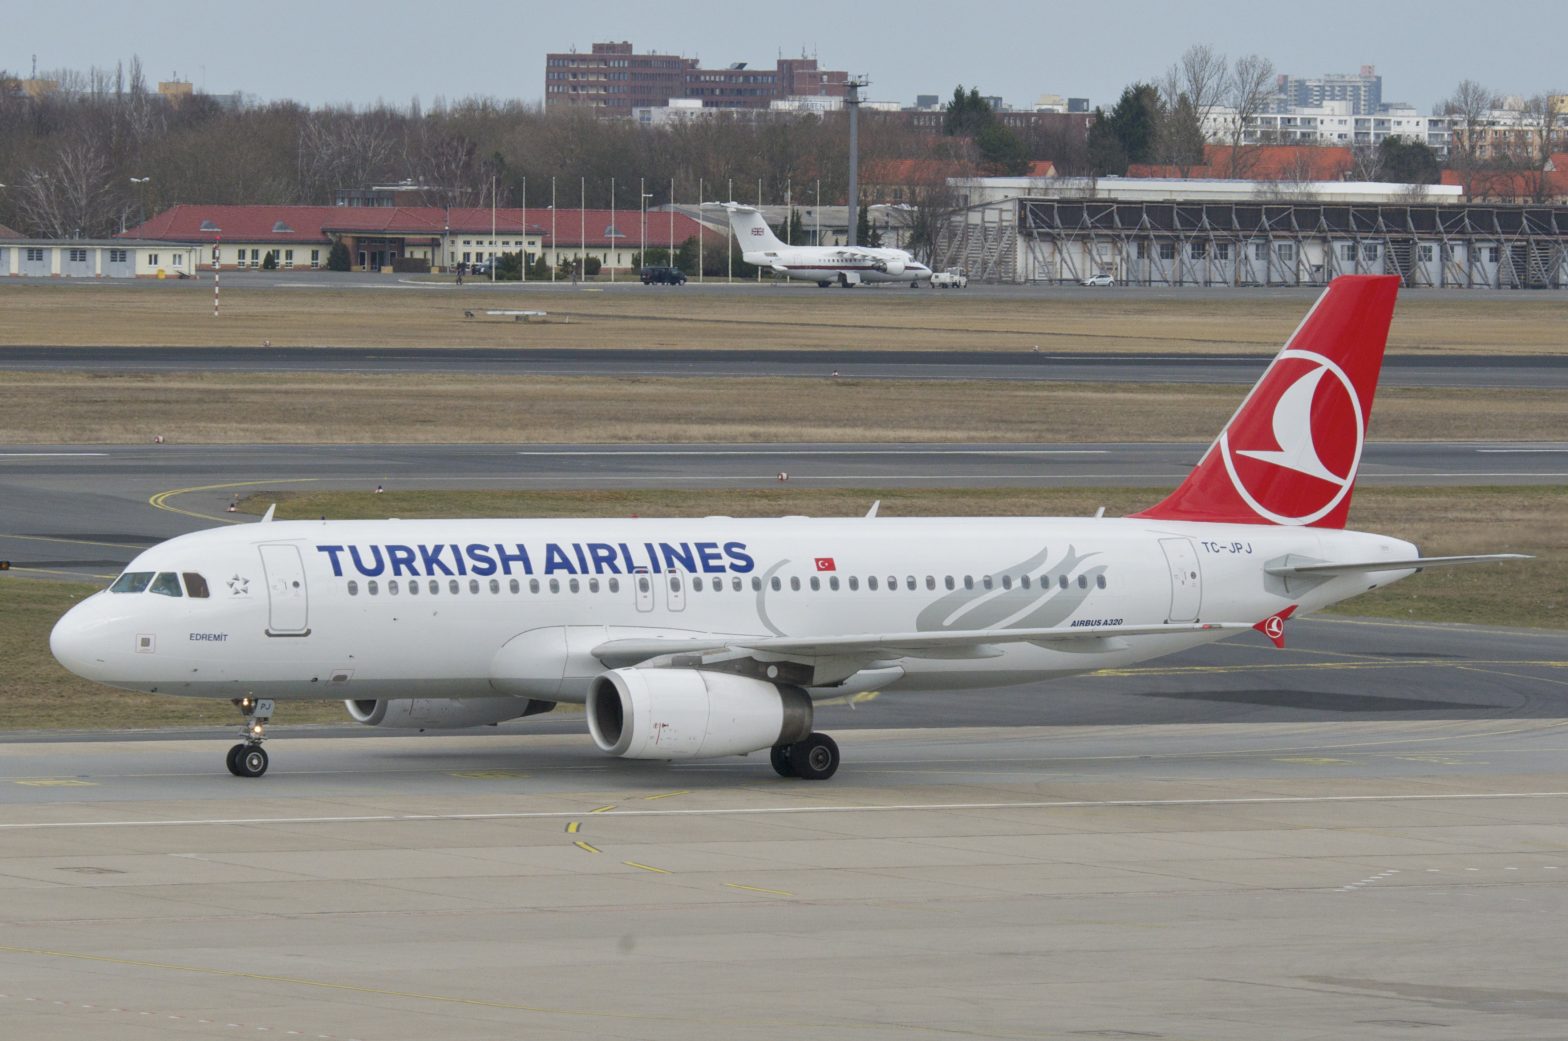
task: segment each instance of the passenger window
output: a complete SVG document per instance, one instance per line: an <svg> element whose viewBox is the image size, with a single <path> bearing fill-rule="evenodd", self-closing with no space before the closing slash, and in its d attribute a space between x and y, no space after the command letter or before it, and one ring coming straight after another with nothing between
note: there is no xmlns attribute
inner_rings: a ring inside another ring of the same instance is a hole
<svg viewBox="0 0 1568 1041"><path fill-rule="evenodd" d="M417 579L410 579L407 584L407 588L409 595L417 595L420 589L420 585Z"/></svg>
<svg viewBox="0 0 1568 1041"><path fill-rule="evenodd" d="M518 579L512 578L509 582L509 591L513 594L520 594L520 583Z"/></svg>
<svg viewBox="0 0 1568 1041"><path fill-rule="evenodd" d="M619 584L618 579L614 577L610 577L608 580L608 588L610 593L615 593L619 592Z"/></svg>
<svg viewBox="0 0 1568 1041"><path fill-rule="evenodd" d="M1009 591L1012 587L1012 580L1011 576L1004 575L1001 580L1002 588Z"/></svg>
<svg viewBox="0 0 1568 1041"><path fill-rule="evenodd" d="M434 579L430 579L428 584L430 593L433 595L440 593L440 586L438 580ZM455 579L452 583L451 593L457 592Z"/></svg>
<svg viewBox="0 0 1568 1041"><path fill-rule="evenodd" d="M897 576L888 576L887 583L887 588L891 591L897 591L899 587Z"/></svg>
<svg viewBox="0 0 1568 1041"><path fill-rule="evenodd" d="M669 587L672 591L679 592L682 587L681 578L677 575L672 575L670 578L670 583Z"/></svg>
<svg viewBox="0 0 1568 1041"><path fill-rule="evenodd" d="M821 582L818 576L814 575L810 577L810 587L812 591L820 591L821 587Z"/></svg>
<svg viewBox="0 0 1568 1041"><path fill-rule="evenodd" d="M500 583L498 579L493 578L489 580L489 590L493 596L500 593Z"/></svg>
<svg viewBox="0 0 1568 1041"><path fill-rule="evenodd" d="M1029 589L1031 586L1031 579L1029 575L1025 574L1020 577L1020 584L1022 589Z"/></svg>
<svg viewBox="0 0 1568 1041"><path fill-rule="evenodd" d="M600 589L599 579L595 578L590 578L588 581L588 588L590 593L598 593Z"/></svg>
<svg viewBox="0 0 1568 1041"><path fill-rule="evenodd" d="M639 576L637 585L639 592L644 593L650 592L650 583L648 578Z"/></svg>
<svg viewBox="0 0 1568 1041"><path fill-rule="evenodd" d="M171 597L182 597L182 593L178 575L171 572L157 573L148 588L148 592Z"/></svg>
<svg viewBox="0 0 1568 1041"><path fill-rule="evenodd" d="M737 576L732 578L732 591L739 592L743 591L743 580Z"/></svg>
<svg viewBox="0 0 1568 1041"><path fill-rule="evenodd" d="M367 594L373 596L378 595L378 583L373 579L367 581Z"/></svg>
<svg viewBox="0 0 1568 1041"><path fill-rule="evenodd" d="M551 594L558 594L560 591L560 584L558 579L552 578L548 582L548 587Z"/></svg>
<svg viewBox="0 0 1568 1041"><path fill-rule="evenodd" d="M936 587L936 582L935 577L931 575L927 575L925 579L926 589L929 591L934 591Z"/></svg>
<svg viewBox="0 0 1568 1041"><path fill-rule="evenodd" d="M209 598L210 594L208 585L204 577L198 573L187 572L182 575L184 582L187 596L194 598Z"/></svg>
<svg viewBox="0 0 1568 1041"><path fill-rule="evenodd" d="M569 592L575 594L580 592L580 584L578 578L570 578L568 581Z"/></svg>
<svg viewBox="0 0 1568 1041"><path fill-rule="evenodd" d="M694 576L692 580L692 588L694 592L699 592L703 591L704 585L703 580L701 576Z"/></svg>
<svg viewBox="0 0 1568 1041"><path fill-rule="evenodd" d="M760 576L753 576L751 580L751 584L753 591L760 591L762 588L762 581Z"/></svg>
<svg viewBox="0 0 1568 1041"><path fill-rule="evenodd" d="M777 591L781 590L782 586L781 580L777 575L771 578L770 583L772 590Z"/></svg>
<svg viewBox="0 0 1568 1041"><path fill-rule="evenodd" d="M347 591L350 596L357 596L359 591L357 581L353 580L349 580L347 584Z"/></svg>
<svg viewBox="0 0 1568 1041"><path fill-rule="evenodd" d="M1064 574L1059 577L1059 587L1066 590L1069 586L1069 580L1068 575Z"/></svg>
<svg viewBox="0 0 1568 1041"><path fill-rule="evenodd" d="M972 590L974 587L974 582L973 577L969 575L965 575L963 578L963 585L966 590Z"/></svg>
<svg viewBox="0 0 1568 1041"><path fill-rule="evenodd" d="M1096 586L1101 589L1106 589L1106 580L1104 574L1096 576Z"/></svg>
<svg viewBox="0 0 1568 1041"><path fill-rule="evenodd" d="M1088 579L1086 575L1079 575L1077 581L1078 587L1081 589L1088 589Z"/></svg>
<svg viewBox="0 0 1568 1041"><path fill-rule="evenodd" d="M449 592L454 595L460 592L460 587L458 581L455 579L450 579L448 586ZM435 580L431 580L433 588L436 584ZM435 591L434 587L431 591Z"/></svg>
<svg viewBox="0 0 1568 1041"><path fill-rule="evenodd" d="M480 584L478 580L471 578L469 582L469 590L471 594L478 594L480 591ZM492 585L494 585L494 581L492 579ZM453 584L455 586L455 580Z"/></svg>
<svg viewBox="0 0 1568 1041"><path fill-rule="evenodd" d="M111 586L109 591L116 593L140 593L146 590L153 577L153 572L125 572Z"/></svg>
<svg viewBox="0 0 1568 1041"><path fill-rule="evenodd" d="M840 587L839 577L835 576L829 576L829 587L831 591L838 591Z"/></svg>
<svg viewBox="0 0 1568 1041"><path fill-rule="evenodd" d="M387 586L387 593L394 596L398 594L399 589L397 580L393 579L388 581Z"/></svg>
<svg viewBox="0 0 1568 1041"><path fill-rule="evenodd" d="M798 576L790 578L790 586L792 591L800 591L801 587L800 579Z"/></svg>
<svg viewBox="0 0 1568 1041"><path fill-rule="evenodd" d="M877 591L879 587L877 576L868 576L867 581L867 589L870 591Z"/></svg>
<svg viewBox="0 0 1568 1041"><path fill-rule="evenodd" d="M955 587L955 581L952 575L944 576L944 587L948 590L953 590Z"/></svg>
<svg viewBox="0 0 1568 1041"><path fill-rule="evenodd" d="M985 589L989 590L993 588L994 582L993 576L989 575L982 576L982 584Z"/></svg>
<svg viewBox="0 0 1568 1041"><path fill-rule="evenodd" d="M847 581L848 583L848 589L851 591L858 591L859 585L859 581L858 576L850 576Z"/></svg>
<svg viewBox="0 0 1568 1041"><path fill-rule="evenodd" d="M529 592L532 594L538 594L541 588L538 579L529 579Z"/></svg>

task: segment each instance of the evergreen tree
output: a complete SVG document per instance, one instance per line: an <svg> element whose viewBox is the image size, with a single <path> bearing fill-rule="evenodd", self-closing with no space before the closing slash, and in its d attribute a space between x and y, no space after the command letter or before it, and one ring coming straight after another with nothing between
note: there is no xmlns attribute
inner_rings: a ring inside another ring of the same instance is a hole
<svg viewBox="0 0 1568 1041"><path fill-rule="evenodd" d="M948 136L973 136L994 121L994 112L988 102L981 96L977 87L972 87L967 95L960 84L955 89L953 98L944 109L943 133Z"/></svg>
<svg viewBox="0 0 1568 1041"><path fill-rule="evenodd" d="M1437 184L1440 180L1440 166L1436 152L1423 142L1388 135L1380 142L1377 154L1378 169L1383 180L1407 184Z"/></svg>
<svg viewBox="0 0 1568 1041"><path fill-rule="evenodd" d="M341 240L336 240L329 251L326 266L329 271L351 271L351 262L349 252L345 243Z"/></svg>
<svg viewBox="0 0 1568 1041"><path fill-rule="evenodd" d="M1003 176L1016 176L1028 173L1029 160L1025 144L1019 136L1002 123L994 121L980 130L974 138L981 162L987 173Z"/></svg>
<svg viewBox="0 0 1568 1041"><path fill-rule="evenodd" d="M1088 145L1093 172L1098 175L1124 175L1130 164L1156 162L1162 107L1157 87L1146 83L1135 83L1125 88L1116 105L1109 113L1096 109L1096 118L1089 131Z"/></svg>

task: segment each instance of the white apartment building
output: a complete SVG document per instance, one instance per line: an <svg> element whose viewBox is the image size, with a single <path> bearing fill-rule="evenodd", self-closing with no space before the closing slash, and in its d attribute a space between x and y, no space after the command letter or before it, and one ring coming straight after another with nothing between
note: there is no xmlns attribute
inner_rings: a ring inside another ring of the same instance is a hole
<svg viewBox="0 0 1568 1041"><path fill-rule="evenodd" d="M1349 100L1326 101L1321 106L1255 114L1248 119L1242 135L1243 144L1325 144L1352 147L1376 147L1387 137L1398 137L1427 144L1442 158L1446 157L1452 144L1454 117L1422 115L1413 108L1402 107L1367 115L1356 115ZM1239 117L1234 108L1216 106L1202 125L1208 140L1223 142L1231 140Z"/></svg>

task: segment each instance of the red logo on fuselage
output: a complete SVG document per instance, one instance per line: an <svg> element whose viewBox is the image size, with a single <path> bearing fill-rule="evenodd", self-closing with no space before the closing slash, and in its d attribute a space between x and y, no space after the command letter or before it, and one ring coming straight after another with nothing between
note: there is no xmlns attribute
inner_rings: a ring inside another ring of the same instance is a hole
<svg viewBox="0 0 1568 1041"><path fill-rule="evenodd" d="M1218 442L1221 456L1235 491L1255 514L1276 524L1308 525L1330 513L1351 492L1364 440L1366 422L1353 384L1341 368L1325 356L1305 349L1283 350Z"/></svg>

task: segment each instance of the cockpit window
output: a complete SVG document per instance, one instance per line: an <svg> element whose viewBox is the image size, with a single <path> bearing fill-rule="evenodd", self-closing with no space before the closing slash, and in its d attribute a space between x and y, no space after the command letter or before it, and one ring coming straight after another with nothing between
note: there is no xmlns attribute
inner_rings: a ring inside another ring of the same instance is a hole
<svg viewBox="0 0 1568 1041"><path fill-rule="evenodd" d="M184 582L187 596L194 598L208 598L210 594L208 585L204 577L200 573L186 572L182 575Z"/></svg>
<svg viewBox="0 0 1568 1041"><path fill-rule="evenodd" d="M171 572L163 572L157 574L148 587L148 592L173 597L181 597L182 593L178 574Z"/></svg>
<svg viewBox="0 0 1568 1041"><path fill-rule="evenodd" d="M145 591L154 574L150 572L125 572L110 586L110 592L117 593L140 593Z"/></svg>

